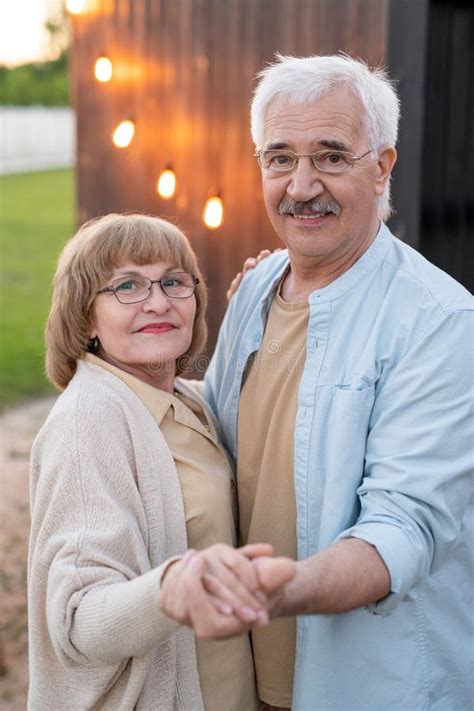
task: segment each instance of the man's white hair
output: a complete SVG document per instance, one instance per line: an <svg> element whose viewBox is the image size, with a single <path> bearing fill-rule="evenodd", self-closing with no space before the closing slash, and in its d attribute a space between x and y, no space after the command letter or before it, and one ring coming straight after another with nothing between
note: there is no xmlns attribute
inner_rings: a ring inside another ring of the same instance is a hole
<svg viewBox="0 0 474 711"><path fill-rule="evenodd" d="M251 134L257 150L263 149L266 111L274 99L283 97L294 103L307 106L334 88L347 87L360 101L365 110L363 122L369 148L396 147L400 109L397 95L392 83L382 68L371 69L364 61L352 58L344 54L325 56L295 57L276 54L276 61L258 74L259 82L255 90L251 107ZM386 220L391 214L390 197L390 181L388 181L384 193L379 198L378 212L380 220Z"/></svg>

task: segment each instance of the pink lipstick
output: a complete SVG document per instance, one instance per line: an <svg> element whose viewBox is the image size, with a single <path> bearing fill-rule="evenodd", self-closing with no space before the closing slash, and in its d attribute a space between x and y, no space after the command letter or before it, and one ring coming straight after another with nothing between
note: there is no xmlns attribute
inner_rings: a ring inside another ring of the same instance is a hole
<svg viewBox="0 0 474 711"><path fill-rule="evenodd" d="M137 332L144 333L149 333L156 334L165 333L176 329L176 326L168 322L164 322L160 323L153 323L147 324L138 330Z"/></svg>

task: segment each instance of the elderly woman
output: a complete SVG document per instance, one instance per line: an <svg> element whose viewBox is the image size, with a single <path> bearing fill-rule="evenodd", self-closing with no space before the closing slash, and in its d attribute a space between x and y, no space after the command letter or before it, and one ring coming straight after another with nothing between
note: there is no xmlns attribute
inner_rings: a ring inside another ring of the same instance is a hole
<svg viewBox="0 0 474 711"><path fill-rule="evenodd" d="M174 617L181 622L193 623L193 615L185 608L186 575L202 576L206 605L211 599L217 614L228 620L219 633L228 637L243 625L266 624L265 598L251 557L271 553L264 544L235 550L234 481L225 451L220 447L210 413L187 382L175 378L204 346L206 291L194 255L184 235L174 226L158 218L134 215L111 215L86 223L63 249L54 282L53 302L46 329L47 376L62 392L35 442L32 453L31 495L32 523L29 557L30 709L160 709L248 711L256 707L252 658L247 634L217 642L195 638L191 629L179 625L164 612L160 589L168 584L167 598L182 605ZM205 590L206 575L222 584L222 596L211 598Z"/></svg>

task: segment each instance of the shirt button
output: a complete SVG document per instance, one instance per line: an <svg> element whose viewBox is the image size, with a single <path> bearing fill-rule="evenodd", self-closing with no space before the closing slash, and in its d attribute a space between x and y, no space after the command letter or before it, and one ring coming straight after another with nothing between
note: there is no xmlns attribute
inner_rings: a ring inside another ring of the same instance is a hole
<svg viewBox="0 0 474 711"><path fill-rule="evenodd" d="M260 341L261 337L262 334L257 332L256 334L255 332L253 339L255 343L258 343Z"/></svg>

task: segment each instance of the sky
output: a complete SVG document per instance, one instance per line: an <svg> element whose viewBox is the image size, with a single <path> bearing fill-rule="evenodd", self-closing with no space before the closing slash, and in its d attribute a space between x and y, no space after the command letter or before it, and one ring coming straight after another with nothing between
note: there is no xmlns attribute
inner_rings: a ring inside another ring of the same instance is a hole
<svg viewBox="0 0 474 711"><path fill-rule="evenodd" d="M46 42L46 34L43 28L47 18L55 15L63 0L0 0L0 64L14 65L45 58Z"/></svg>

